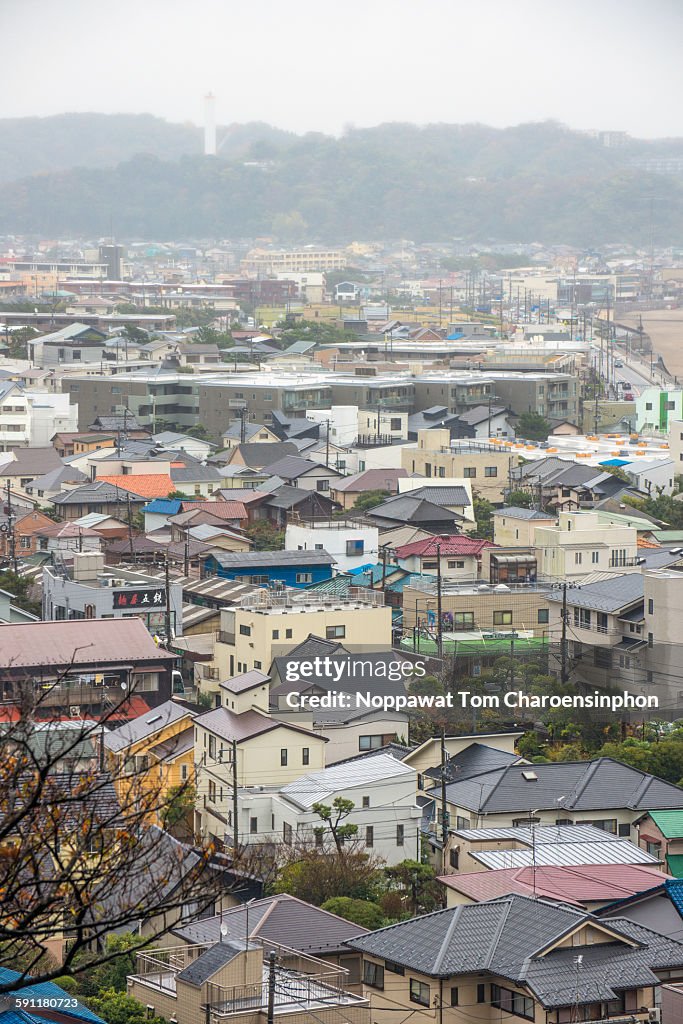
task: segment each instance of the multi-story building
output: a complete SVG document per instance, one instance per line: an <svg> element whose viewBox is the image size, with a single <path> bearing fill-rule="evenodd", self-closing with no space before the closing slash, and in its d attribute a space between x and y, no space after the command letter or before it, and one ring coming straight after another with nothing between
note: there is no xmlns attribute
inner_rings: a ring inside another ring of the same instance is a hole
<svg viewBox="0 0 683 1024"><path fill-rule="evenodd" d="M365 524L352 520L330 518L299 523L292 521L287 525L285 537L285 548L290 551L324 550L333 558L339 572L346 572L364 565L377 562L379 554L378 527L369 524Z"/></svg>
<svg viewBox="0 0 683 1024"><path fill-rule="evenodd" d="M536 526L534 546L537 554L539 579L552 581L561 580L579 580L591 573L617 571L627 568L637 569L638 563L637 531L634 526L620 525L604 521L598 512L591 511L559 512L556 525Z"/></svg>
<svg viewBox="0 0 683 1024"><path fill-rule="evenodd" d="M246 598L239 607L222 610L220 631L214 650L215 678L224 680L253 669L267 671L275 657L283 656L310 636L339 641L351 650L377 651L390 648L392 639L391 608L384 605L384 596L381 592L354 587L346 597L325 593L260 590Z"/></svg>
<svg viewBox="0 0 683 1024"><path fill-rule="evenodd" d="M419 411L432 408L437 405L444 407L449 414L460 414L476 406L486 404L497 398L496 386L490 374L464 373L439 375L425 374L416 377L414 382L415 410Z"/></svg>
<svg viewBox="0 0 683 1024"><path fill-rule="evenodd" d="M311 246L300 250L271 251L267 250L252 250L242 262L242 268L246 273L261 274L278 274L284 272L304 273L310 271L332 271L344 269L347 264L347 256L339 250L322 250Z"/></svg>
<svg viewBox="0 0 683 1024"><path fill-rule="evenodd" d="M78 407L78 428L84 430L100 416L122 415L126 408L140 425L156 432L164 422L183 427L195 426L199 420L198 383L199 377L156 370L151 372L128 373L111 376L100 375L71 377L64 387L69 393L70 401Z"/></svg>
<svg viewBox="0 0 683 1024"><path fill-rule="evenodd" d="M419 430L417 446L404 446L401 453L402 465L410 474L417 474L427 477L460 478L470 482L473 492L497 505L502 503L505 489L509 486L510 471L519 463L519 457L506 448L485 442L462 440L451 442L448 429Z"/></svg>

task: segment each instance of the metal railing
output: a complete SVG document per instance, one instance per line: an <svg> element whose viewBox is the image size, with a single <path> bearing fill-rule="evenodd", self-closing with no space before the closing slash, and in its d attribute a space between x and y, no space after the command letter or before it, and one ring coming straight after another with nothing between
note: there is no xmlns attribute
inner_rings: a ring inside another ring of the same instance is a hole
<svg viewBox="0 0 683 1024"><path fill-rule="evenodd" d="M275 592L263 589L242 598L240 608L255 611L281 610L279 611L325 608L338 608L342 610L346 607L361 604L371 607L384 607L384 596L382 592L359 587L350 587L347 593L342 596L318 592L298 591Z"/></svg>

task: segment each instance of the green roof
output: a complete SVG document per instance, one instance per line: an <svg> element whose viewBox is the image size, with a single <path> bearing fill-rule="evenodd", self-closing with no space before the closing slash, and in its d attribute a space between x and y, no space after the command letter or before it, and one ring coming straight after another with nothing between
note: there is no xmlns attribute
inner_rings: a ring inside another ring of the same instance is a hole
<svg viewBox="0 0 683 1024"><path fill-rule="evenodd" d="M680 855L667 855L666 860L669 871L675 878L683 878L683 855L679 854Z"/></svg>
<svg viewBox="0 0 683 1024"><path fill-rule="evenodd" d="M656 524L649 520L641 518L636 515L621 514L598 510L599 521L608 523L614 525L630 526L642 531L654 531Z"/></svg>
<svg viewBox="0 0 683 1024"><path fill-rule="evenodd" d="M491 654L520 654L526 651L543 649L548 643L547 636L525 638L521 637L513 638L487 638L459 640L454 640L449 637L443 637L443 652L455 656L477 655L481 657ZM415 649L423 653L430 653L438 651L436 640L420 635ZM413 637L406 635L401 641L402 648L413 650Z"/></svg>
<svg viewBox="0 0 683 1024"><path fill-rule="evenodd" d="M679 839L683 838L683 809L665 810L650 811L650 816L657 826L662 834L668 839Z"/></svg>
<svg viewBox="0 0 683 1024"><path fill-rule="evenodd" d="M663 544L670 542L683 542L683 530L673 530L653 529L652 532L654 538L658 541Z"/></svg>

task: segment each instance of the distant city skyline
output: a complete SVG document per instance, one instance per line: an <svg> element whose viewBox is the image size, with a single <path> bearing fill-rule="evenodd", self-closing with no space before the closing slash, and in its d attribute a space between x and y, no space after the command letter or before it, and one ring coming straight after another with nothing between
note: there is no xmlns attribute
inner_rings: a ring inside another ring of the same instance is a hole
<svg viewBox="0 0 683 1024"><path fill-rule="evenodd" d="M44 116L67 112L151 113L172 121L203 123L203 95L215 93L217 123L261 121L295 132L319 131L338 135L348 126L366 127L388 121L465 123L480 122L502 128L530 121L557 120L574 129L625 131L636 137L683 136L683 113L678 102L683 80L678 50L683 28L683 5L676 0L578 0L561 4L554 0L480 0L473 4L458 0L354 0L334 5L298 0L291 6L275 0L248 5L215 0L120 0L114 11L87 0L4 0L0 12L5 88L0 96L0 118Z"/></svg>

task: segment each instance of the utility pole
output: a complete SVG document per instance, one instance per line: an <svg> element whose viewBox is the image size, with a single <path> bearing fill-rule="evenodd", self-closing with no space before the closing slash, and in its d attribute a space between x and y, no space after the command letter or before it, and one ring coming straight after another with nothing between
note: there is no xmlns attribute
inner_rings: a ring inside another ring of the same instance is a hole
<svg viewBox="0 0 683 1024"><path fill-rule="evenodd" d="M386 546L383 546L381 552L382 568L381 587L381 591L384 592L386 584L386 571L387 551Z"/></svg>
<svg viewBox="0 0 683 1024"><path fill-rule="evenodd" d="M268 992L267 1017L267 1024L274 1024L275 986L276 988L276 956L275 952L271 950L269 954Z"/></svg>
<svg viewBox="0 0 683 1024"><path fill-rule="evenodd" d="M233 794L233 858L236 859L239 852L239 834L238 811L238 783L237 760L237 740L232 740L232 772Z"/></svg>
<svg viewBox="0 0 683 1024"><path fill-rule="evenodd" d="M441 763L440 767L441 785L441 802L442 806L441 823L442 855L442 873L445 874L447 870L447 861L446 863L449 828L446 787L447 783L447 752L445 738L445 728L443 728L441 738Z"/></svg>
<svg viewBox="0 0 683 1024"><path fill-rule="evenodd" d="M132 562L135 562L135 558L132 521L131 502L131 496L130 492L127 492L126 500L127 502L127 525L130 557Z"/></svg>
<svg viewBox="0 0 683 1024"><path fill-rule="evenodd" d="M561 645L561 681L563 684L568 682L568 663L567 640L567 582L563 581L561 585L562 589L562 622Z"/></svg>
<svg viewBox="0 0 683 1024"><path fill-rule="evenodd" d="M168 553L166 553L165 564L165 603L166 601L165 618L166 646L168 648L172 638L171 619L170 584L170 574Z"/></svg>
<svg viewBox="0 0 683 1024"><path fill-rule="evenodd" d="M437 653L439 658L443 660L442 612L442 590L441 567L441 547L438 541L436 545L437 567Z"/></svg>
<svg viewBox="0 0 683 1024"><path fill-rule="evenodd" d="M11 487L9 479L7 485L7 509L8 527L9 553L13 574L18 575L18 569L16 552L15 521L15 517L12 510L11 499Z"/></svg>
<svg viewBox="0 0 683 1024"><path fill-rule="evenodd" d="M329 468L330 450L330 418L328 417L326 421L326 453L325 462L326 468Z"/></svg>
<svg viewBox="0 0 683 1024"><path fill-rule="evenodd" d="M189 530L186 526L184 540L184 574L187 578L189 575Z"/></svg>

